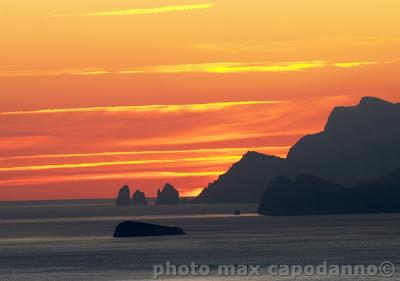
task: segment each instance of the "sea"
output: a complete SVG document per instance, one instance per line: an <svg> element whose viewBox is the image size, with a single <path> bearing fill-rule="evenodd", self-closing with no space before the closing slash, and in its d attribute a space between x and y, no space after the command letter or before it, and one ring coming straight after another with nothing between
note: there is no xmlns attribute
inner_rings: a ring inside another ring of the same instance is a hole
<svg viewBox="0 0 400 281"><path fill-rule="evenodd" d="M178 280L369 280L400 280L400 214L391 214L273 217L260 216L256 214L257 204L223 204L209 205L185 204L170 206L117 207L112 200L72 200L66 201L16 202L0 202L0 281L81 281ZM187 235L131 238L113 238L114 227L126 219L183 228ZM233 215L235 209L241 210L241 215Z"/></svg>

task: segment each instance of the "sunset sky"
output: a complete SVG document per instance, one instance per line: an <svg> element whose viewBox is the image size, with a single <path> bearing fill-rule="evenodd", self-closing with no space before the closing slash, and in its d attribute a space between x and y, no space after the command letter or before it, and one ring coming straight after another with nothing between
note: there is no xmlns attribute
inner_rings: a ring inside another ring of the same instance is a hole
<svg viewBox="0 0 400 281"><path fill-rule="evenodd" d="M128 184L132 190L139 188L151 197L167 181L176 186L183 195L194 195L225 171L247 151L252 150L284 157L289 149L301 136L322 130L331 109L338 105L355 105L361 96L376 96L395 102L400 102L400 0L216 0L212 1L176 0L17 0L0 3L0 200L21 200L114 197L121 185Z"/></svg>

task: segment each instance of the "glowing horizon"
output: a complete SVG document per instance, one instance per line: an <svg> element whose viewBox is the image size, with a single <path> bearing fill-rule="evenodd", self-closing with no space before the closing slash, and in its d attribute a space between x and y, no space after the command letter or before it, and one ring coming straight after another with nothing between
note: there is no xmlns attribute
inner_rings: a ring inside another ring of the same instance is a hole
<svg viewBox="0 0 400 281"><path fill-rule="evenodd" d="M250 2L221 0L215 1L147 0L127 1L96 0L91 1L39 0L35 1L3 1L1 10L0 97L0 201L75 198L112 198L121 186L128 183L139 187L150 197L168 180L184 194L196 194L228 169L249 150L285 158L288 150L304 135L320 132L334 106L356 105L362 96L375 96L394 102L399 102L400 79L400 21L398 15L400 3L389 0L317 1L275 1L255 0Z"/></svg>

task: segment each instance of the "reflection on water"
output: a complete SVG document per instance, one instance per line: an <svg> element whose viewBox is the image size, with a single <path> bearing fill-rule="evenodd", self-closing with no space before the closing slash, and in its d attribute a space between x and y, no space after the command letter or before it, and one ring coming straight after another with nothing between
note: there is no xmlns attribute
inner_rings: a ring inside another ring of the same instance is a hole
<svg viewBox="0 0 400 281"><path fill-rule="evenodd" d="M50 204L31 210L28 205L20 204L1 206L0 239L0 280L12 281L16 280L87 281L152 280L153 264L164 264L167 260L177 264L187 264L191 262L213 266L224 264L258 264L262 265L277 264L320 264L323 260L336 264L377 264L387 260L399 265L400 261L400 215L388 215L382 214L309 217L270 217L256 216L255 211L257 206L253 204L211 205L149 206L142 208L119 208L112 206L112 202L102 205L95 202L72 204L65 202L61 204ZM130 238L126 239L113 239L112 234L115 226L120 220L132 219L182 227L189 234L184 236ZM292 280L284 277L280 278L263 275L259 277L236 278L212 276L197 278L193 277L167 278L171 280ZM295 280L344 280L338 277L300 277ZM240 209L244 215L233 216L234 209ZM345 280L360 280L347 276ZM377 277L362 280L382 280ZM396 280L397 276L390 280Z"/></svg>

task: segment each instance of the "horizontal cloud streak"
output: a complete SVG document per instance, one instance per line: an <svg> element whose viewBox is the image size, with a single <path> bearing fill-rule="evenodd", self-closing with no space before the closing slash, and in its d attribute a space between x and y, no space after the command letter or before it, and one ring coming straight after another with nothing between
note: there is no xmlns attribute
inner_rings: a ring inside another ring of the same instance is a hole
<svg viewBox="0 0 400 281"><path fill-rule="evenodd" d="M108 173L102 173L80 174L64 176L60 175L38 176L32 177L1 180L0 184L4 186L35 185L36 184L63 183L67 182L105 180L131 179L171 179L193 177L205 177L216 176L224 173L226 171L220 170L216 171L182 171L178 172L174 171L150 171L142 172Z"/></svg>
<svg viewBox="0 0 400 281"><path fill-rule="evenodd" d="M52 17L85 17L108 16L120 16L143 15L150 15L167 13L176 12L181 12L206 9L213 7L216 4L212 3L208 3L206 4L200 4L182 5L166 6L150 8L138 8L122 10L102 11L98 12L86 13L75 14L57 15Z"/></svg>
<svg viewBox="0 0 400 281"><path fill-rule="evenodd" d="M316 68L321 68L327 65L324 61L301 61L299 62L293 62L273 64L255 63L245 64L247 63L231 62L208 63L202 64L194 64L172 65L164 65L140 68L131 70L126 70L118 72L120 74L150 73L185 73L189 72L212 73L232 73L255 72L288 72L299 71Z"/></svg>
<svg viewBox="0 0 400 281"><path fill-rule="evenodd" d="M6 167L0 167L0 172L4 172L39 171L43 170L64 169L84 168L101 167L111 166L132 165L139 165L165 163L189 162L206 161L217 161L220 163L224 161L229 162L233 162L239 160L241 156L229 155L231 156L206 157L186 158L170 159L172 160L166 159L142 160L122 161L99 162L93 163L85 163L63 164L40 165L30 166Z"/></svg>
<svg viewBox="0 0 400 281"><path fill-rule="evenodd" d="M93 75L100 75L109 74L109 72L104 70L94 70L92 71L85 71L74 73L76 75L84 75L88 76Z"/></svg>
<svg viewBox="0 0 400 281"><path fill-rule="evenodd" d="M311 60L309 61L281 62L277 63L254 62L250 63L242 62L219 62L205 63L183 64L160 65L146 66L140 66L122 69L108 69L90 68L74 69L34 70L21 69L21 70L0 70L0 76L10 77L39 76L54 76L63 75L86 76L120 75L137 74L168 74L191 73L201 73L222 74L264 72L276 73L295 72L332 67L339 68L356 68L371 65L393 63L390 61L385 61L381 62L369 61L345 62L331 62L320 60Z"/></svg>
<svg viewBox="0 0 400 281"><path fill-rule="evenodd" d="M315 60L311 61L284 62L271 64L263 63L251 63L229 62L208 63L200 64L167 65L163 65L139 68L135 69L119 71L118 74L129 74L152 73L214 73L218 74L262 72L297 72L306 70L330 67L347 68L353 68L375 64L386 63L392 63L390 62L371 62L367 61L363 62L340 62L338 63L319 60Z"/></svg>
<svg viewBox="0 0 400 281"><path fill-rule="evenodd" d="M371 62L365 61L367 62L348 62L338 63L334 63L333 66L343 68L350 68L363 66L376 64L383 63L389 63L387 62Z"/></svg>
<svg viewBox="0 0 400 281"><path fill-rule="evenodd" d="M26 111L0 112L0 115L25 115L42 114L65 113L79 113L102 112L159 112L163 113L180 112L202 112L220 110L231 107L236 106L255 105L259 105L274 104L281 103L281 101L239 101L235 102L221 102L197 104L168 105L148 105L126 106L115 106L95 107L73 108L46 109Z"/></svg>
<svg viewBox="0 0 400 281"><path fill-rule="evenodd" d="M254 147L222 148L213 148L197 149L175 150L159 150L137 151L126 151L108 152L86 153L55 154L31 155L25 155L5 157L1 157L0 161L11 160L38 159L76 158L85 157L108 156L120 156L143 155L154 154L158 155L163 154L174 154L197 153L209 153L230 152L232 153L245 151L250 150L264 151L269 150L288 150L291 146L269 146L265 147Z"/></svg>

